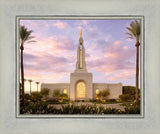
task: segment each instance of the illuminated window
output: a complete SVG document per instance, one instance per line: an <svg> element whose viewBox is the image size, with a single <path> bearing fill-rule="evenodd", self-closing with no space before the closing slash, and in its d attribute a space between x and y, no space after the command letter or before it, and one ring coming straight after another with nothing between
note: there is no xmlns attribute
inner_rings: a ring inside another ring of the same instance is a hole
<svg viewBox="0 0 160 134"><path fill-rule="evenodd" d="M63 92L65 94L67 94L67 89L64 89Z"/></svg>
<svg viewBox="0 0 160 134"><path fill-rule="evenodd" d="M99 89L96 89L96 94L97 96L100 92Z"/></svg>
<svg viewBox="0 0 160 134"><path fill-rule="evenodd" d="M82 68L82 50L80 50L80 68Z"/></svg>
<svg viewBox="0 0 160 134"><path fill-rule="evenodd" d="M86 86L84 82L79 82L77 85L77 98L85 98L85 96Z"/></svg>

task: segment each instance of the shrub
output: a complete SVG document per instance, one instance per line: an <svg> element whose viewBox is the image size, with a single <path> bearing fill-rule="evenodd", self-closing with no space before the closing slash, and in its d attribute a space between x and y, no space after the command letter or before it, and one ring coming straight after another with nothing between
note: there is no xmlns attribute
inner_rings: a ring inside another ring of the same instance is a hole
<svg viewBox="0 0 160 134"><path fill-rule="evenodd" d="M98 91L100 92L97 94L96 93L96 98L99 99L101 99L102 95L102 91Z"/></svg>
<svg viewBox="0 0 160 134"><path fill-rule="evenodd" d="M116 99L106 99L106 102L116 102Z"/></svg>
<svg viewBox="0 0 160 134"><path fill-rule="evenodd" d="M118 109L112 108L104 108L104 107L100 105L101 106L93 105L81 105L79 106L74 104L60 105L62 106L61 109L57 109L53 106L48 104L49 103L39 101L37 102L31 102L27 105L23 107L20 107L20 114L140 114L140 105L138 104L128 105L130 106L125 107L125 111L122 111Z"/></svg>
<svg viewBox="0 0 160 134"><path fill-rule="evenodd" d="M58 99L54 98L50 98L45 101L49 104L53 104L59 102Z"/></svg>
<svg viewBox="0 0 160 134"><path fill-rule="evenodd" d="M60 98L64 100L68 100L68 95L64 93L62 93L61 95L60 93Z"/></svg>
<svg viewBox="0 0 160 134"><path fill-rule="evenodd" d="M90 99L89 102L100 102L100 100L94 99Z"/></svg>
<svg viewBox="0 0 160 134"><path fill-rule="evenodd" d="M113 108L107 108L102 112L105 114L119 114L123 111Z"/></svg>
<svg viewBox="0 0 160 134"><path fill-rule="evenodd" d="M124 95L120 95L119 98L123 101L127 101L132 99L131 95L127 94L122 94Z"/></svg>
<svg viewBox="0 0 160 134"><path fill-rule="evenodd" d="M80 105L82 106L74 105L75 104L69 105L69 104L67 105L62 105L62 112L60 113L65 114L116 114L121 113L123 112L117 109L111 108L104 108L103 106L99 106L99 107L96 105Z"/></svg>
<svg viewBox="0 0 160 134"><path fill-rule="evenodd" d="M136 103L131 103L127 106L125 108L125 114L140 114L140 102Z"/></svg>
<svg viewBox="0 0 160 134"><path fill-rule="evenodd" d="M43 95L41 96L47 97L49 94L50 89L46 88L44 88L39 92Z"/></svg>
<svg viewBox="0 0 160 134"><path fill-rule="evenodd" d="M137 87L131 86L123 86L123 94L127 94L131 95L131 99L134 100L135 100L136 88ZM140 95L140 88L139 90L139 97Z"/></svg>
<svg viewBox="0 0 160 134"><path fill-rule="evenodd" d="M32 97L28 94L25 93L24 96L25 100L32 100Z"/></svg>
<svg viewBox="0 0 160 134"><path fill-rule="evenodd" d="M102 97L105 98L109 96L110 94L109 90L107 89L105 90L103 90L102 93Z"/></svg>
<svg viewBox="0 0 160 134"><path fill-rule="evenodd" d="M61 110L54 108L56 107L50 106L46 103L44 102L42 102L38 101L40 102L34 102L36 103L30 102L29 105L25 106L26 107L21 107L20 110L20 114L61 114Z"/></svg>
<svg viewBox="0 0 160 134"><path fill-rule="evenodd" d="M71 105L69 104L67 105L62 105L62 110L61 108L62 112L60 113L65 114L97 114L98 112L98 108L96 106L86 105L80 105L80 106L72 104Z"/></svg>
<svg viewBox="0 0 160 134"><path fill-rule="evenodd" d="M57 99L58 100L62 99L60 100L62 101L66 101L64 102L69 101L68 96L66 93L63 93L61 94L59 89L57 89L53 91L53 97Z"/></svg>
<svg viewBox="0 0 160 134"><path fill-rule="evenodd" d="M101 100L108 97L110 94L109 89L105 89L107 90L100 91L98 92L100 93L96 94L96 98L98 99L102 99Z"/></svg>
<svg viewBox="0 0 160 134"><path fill-rule="evenodd" d="M80 102L80 100L76 100L73 102Z"/></svg>
<svg viewBox="0 0 160 134"><path fill-rule="evenodd" d="M32 101L36 102L34 101L41 101L42 97L42 95L38 92L33 92L31 93Z"/></svg>
<svg viewBox="0 0 160 134"><path fill-rule="evenodd" d="M61 90L57 89L53 91L53 97L59 98L61 94L60 95L60 91Z"/></svg>
<svg viewBox="0 0 160 134"><path fill-rule="evenodd" d="M135 95L136 87L132 86L124 86L122 87L123 89L123 94L126 94Z"/></svg>

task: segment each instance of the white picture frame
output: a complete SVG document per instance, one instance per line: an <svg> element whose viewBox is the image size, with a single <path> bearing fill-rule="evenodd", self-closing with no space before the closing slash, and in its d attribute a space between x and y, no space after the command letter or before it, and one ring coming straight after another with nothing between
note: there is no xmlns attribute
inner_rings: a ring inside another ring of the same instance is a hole
<svg viewBox="0 0 160 134"><path fill-rule="evenodd" d="M20 133L40 134L59 133L85 133L103 133L132 133L147 133L158 134L160 127L160 109L158 105L160 99L159 95L160 93L159 86L160 88L159 77L159 68L160 64L159 59L160 54L159 53L160 48L159 43L159 39L158 35L160 34L159 30L160 26L158 25L160 20L159 15L160 10L158 1L154 0L154 2L146 1L141 1L135 0L134 2L122 0L116 1L110 1L108 0L99 2L98 0L94 1L80 1L76 2L72 0L64 1L60 1L56 0L52 1L46 0L45 2L41 1L17 1L13 2L9 0L5 1L1 1L0 16L0 24L1 28L0 35L1 39L0 52L1 53L0 58L1 62L0 73L0 108L1 112L0 117L0 133L8 134L13 133L19 134ZM16 16L28 16L26 15L33 16L45 16L49 15L54 16L97 16L144 16L144 42L145 46L144 61L144 85L145 89L144 94L144 114L142 118L91 118L60 118L62 117L54 118L17 118L16 107L16 86L17 81L16 79L18 74L16 74L17 69L16 66L17 49L16 46L17 45L16 38Z"/></svg>

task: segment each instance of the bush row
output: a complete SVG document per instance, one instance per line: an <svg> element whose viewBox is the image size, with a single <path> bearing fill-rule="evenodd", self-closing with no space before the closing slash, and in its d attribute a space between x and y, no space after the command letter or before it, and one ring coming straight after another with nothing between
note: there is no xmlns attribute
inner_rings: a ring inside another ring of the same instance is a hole
<svg viewBox="0 0 160 134"><path fill-rule="evenodd" d="M83 105L77 106L79 105L71 104L61 105L61 108L59 109L55 108L53 105L47 104L49 103L38 101L40 102L30 102L25 106L21 106L20 110L20 114L140 114L140 106L136 104L137 105L133 104L135 105L125 107L125 111L123 111L113 108L105 108L102 106L97 106L96 104L92 105Z"/></svg>

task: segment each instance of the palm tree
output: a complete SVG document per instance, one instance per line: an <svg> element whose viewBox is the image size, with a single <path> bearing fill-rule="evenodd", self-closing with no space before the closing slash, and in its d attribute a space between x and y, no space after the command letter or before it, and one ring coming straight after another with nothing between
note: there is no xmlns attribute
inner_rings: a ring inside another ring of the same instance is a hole
<svg viewBox="0 0 160 134"><path fill-rule="evenodd" d="M38 88L39 82L36 82L37 86L37 91L38 93Z"/></svg>
<svg viewBox="0 0 160 134"><path fill-rule="evenodd" d="M31 83L34 81L30 79L31 80L27 80L30 82L30 96L31 94Z"/></svg>
<svg viewBox="0 0 160 134"><path fill-rule="evenodd" d="M23 57L24 43L26 42L30 43L28 42L36 42L32 40L34 37L35 36L31 36L31 33L34 31L30 30L28 30L28 29L24 27L26 26L20 26L20 43L21 57L21 77L22 83L21 81L22 85L22 104L24 104L24 74L23 61Z"/></svg>
<svg viewBox="0 0 160 134"><path fill-rule="evenodd" d="M139 82L139 53L140 39L140 23L136 20L134 21L132 21L130 25L130 27L126 27L129 32L125 34L128 34L129 36L129 38L137 40L136 41L136 45L135 43L136 51L136 102L138 102L139 98L138 92Z"/></svg>

